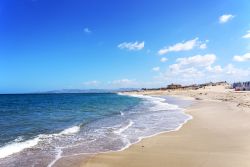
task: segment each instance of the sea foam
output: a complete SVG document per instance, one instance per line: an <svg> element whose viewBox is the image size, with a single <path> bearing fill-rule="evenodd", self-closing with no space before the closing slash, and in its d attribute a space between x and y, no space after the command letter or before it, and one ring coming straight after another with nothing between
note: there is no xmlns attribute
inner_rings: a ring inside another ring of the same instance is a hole
<svg viewBox="0 0 250 167"><path fill-rule="evenodd" d="M61 135L71 135L76 133L80 131L80 126L75 126L68 128L59 133Z"/></svg>
<svg viewBox="0 0 250 167"><path fill-rule="evenodd" d="M55 134L41 134L36 137L32 139L21 142L20 141L22 138L19 137L13 141L13 142L2 147L0 147L0 158L4 158L13 154L16 153L23 151L25 149L30 148L35 146L41 141L44 139L46 139L54 137L58 137L64 135L72 135L80 131L80 126L74 126L69 128L68 128L64 130L59 133Z"/></svg>
<svg viewBox="0 0 250 167"><path fill-rule="evenodd" d="M0 158L2 158L6 157L15 153L17 153L27 148L33 147L33 146L37 145L40 140L40 139L41 138L37 137L33 139L32 139L22 142L14 142L5 146L1 147L0 150Z"/></svg>
<svg viewBox="0 0 250 167"><path fill-rule="evenodd" d="M126 125L117 130L113 131L115 132L113 133L120 134L133 125L135 123L131 120L128 121L130 122Z"/></svg>
<svg viewBox="0 0 250 167"><path fill-rule="evenodd" d="M149 109L155 111L164 110L173 110L182 109L177 105L167 103L165 99L160 97L146 95L130 94L118 93L118 95L125 95L129 96L134 97L145 99L155 104L154 106Z"/></svg>

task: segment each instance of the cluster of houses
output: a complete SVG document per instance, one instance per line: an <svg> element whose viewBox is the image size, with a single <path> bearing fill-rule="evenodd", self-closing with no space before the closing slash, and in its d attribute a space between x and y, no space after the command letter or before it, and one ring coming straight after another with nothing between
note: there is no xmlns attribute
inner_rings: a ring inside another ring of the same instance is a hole
<svg viewBox="0 0 250 167"><path fill-rule="evenodd" d="M205 88L207 86L212 86L223 85L227 85L229 84L225 81L221 82L214 82L216 83L211 82L202 84L195 84L191 85L183 86L179 84L172 84L168 85L165 89L189 89L196 90L200 88Z"/></svg>
<svg viewBox="0 0 250 167"><path fill-rule="evenodd" d="M225 81L221 82L214 82L216 83L211 82L202 84L196 84L184 86L179 84L173 84L173 83L169 85L167 85L167 87L158 88L148 89L144 88L141 90L166 90L181 89L185 89L196 90L200 88L205 88L206 86L210 86L225 85L230 85Z"/></svg>
<svg viewBox="0 0 250 167"><path fill-rule="evenodd" d="M250 81L246 82L240 82L234 83L231 85L229 84L225 81L221 82L212 82L201 84L196 84L185 86L178 84L172 84L165 86L167 87L158 88L154 88L150 89L144 88L141 90L169 90L184 89L195 90L207 87L208 86L217 86L219 85L228 86L228 88L236 89L234 90L237 91L250 91Z"/></svg>
<svg viewBox="0 0 250 167"><path fill-rule="evenodd" d="M234 89L237 91L250 91L250 81L246 82L241 82L233 83L232 88L233 86L233 90Z"/></svg>

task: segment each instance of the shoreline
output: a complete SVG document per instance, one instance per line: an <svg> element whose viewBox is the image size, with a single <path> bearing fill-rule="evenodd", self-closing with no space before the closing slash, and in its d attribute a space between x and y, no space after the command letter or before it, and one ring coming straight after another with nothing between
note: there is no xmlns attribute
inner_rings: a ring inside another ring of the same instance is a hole
<svg viewBox="0 0 250 167"><path fill-rule="evenodd" d="M81 163L81 167L99 167L103 166L108 167L119 166L123 167L134 166L166 166L168 165L172 167L188 166L226 166L250 166L250 160L247 159L250 155L250 136L243 133L250 130L250 113L242 111L235 101L234 102L225 100L225 101L212 98L207 98L205 99L197 99L196 102L186 109L185 113L192 115L194 118L183 125L179 130L170 132L165 132L152 137L143 139L138 143L132 145L127 149L122 151L102 154L98 154L87 160ZM183 95L183 92L179 93L174 92L173 96ZM159 93L151 93L146 92L147 95L159 95ZM165 92L164 94L160 93L162 95L170 95ZM247 107L244 111L249 111ZM201 94L196 92L198 96ZM201 136L208 136L205 138ZM198 97L190 96L194 98Z"/></svg>
<svg viewBox="0 0 250 167"><path fill-rule="evenodd" d="M124 147L119 150L112 150L104 152L92 153L93 154L87 153L79 154L68 156L63 156L55 161L50 167L59 167L66 166L64 167L73 166L81 166L83 162L84 163L98 155L107 154L113 153L122 152L130 148L130 147L139 143L146 139L150 138L166 133L174 132L179 130L188 122L193 119L193 117L185 112L186 108L187 108L186 105L189 106L193 104L194 103L193 98L188 98L177 96L171 96L167 95L169 98L178 101L179 102L167 103L169 105L178 106L178 108L179 112L189 117L185 120L185 121L179 124L179 126L174 129L161 131L151 135L139 137L138 141L131 143L128 145ZM145 99L152 98L156 98L165 99L166 97L167 96L163 96L155 95L157 96L147 95L142 95L146 97L140 97L141 95L140 96L133 94L123 94L121 95L130 96L137 96L140 98L147 98ZM179 106L179 104L178 105L174 103L178 103L180 102L179 101L183 101L184 103ZM181 105L181 108L179 108L180 107Z"/></svg>

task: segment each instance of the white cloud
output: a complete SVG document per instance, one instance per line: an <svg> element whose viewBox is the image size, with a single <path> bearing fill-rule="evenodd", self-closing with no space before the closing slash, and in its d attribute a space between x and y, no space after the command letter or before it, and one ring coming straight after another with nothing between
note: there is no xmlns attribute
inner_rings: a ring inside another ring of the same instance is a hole
<svg viewBox="0 0 250 167"><path fill-rule="evenodd" d="M168 59L164 57L163 57L159 60L162 62L166 62Z"/></svg>
<svg viewBox="0 0 250 167"><path fill-rule="evenodd" d="M206 49L207 47L206 43L204 43L199 46L201 50L202 49Z"/></svg>
<svg viewBox="0 0 250 167"><path fill-rule="evenodd" d="M241 55L237 55L233 57L233 60L239 62L241 62L250 61L250 53L246 53L246 54L239 56Z"/></svg>
<svg viewBox="0 0 250 167"><path fill-rule="evenodd" d="M225 73L229 75L234 77L233 79L241 78L245 77L249 77L250 75L250 69L245 69L237 68L233 65L232 64L228 64L224 69Z"/></svg>
<svg viewBox="0 0 250 167"><path fill-rule="evenodd" d="M169 75L173 77L173 78L177 76L183 78L196 77L200 77L204 75L203 72L198 69L194 67L180 68L180 66L173 65L169 67L170 71Z"/></svg>
<svg viewBox="0 0 250 167"><path fill-rule="evenodd" d="M248 31L247 32L244 36L241 37L244 38L250 38L250 30Z"/></svg>
<svg viewBox="0 0 250 167"><path fill-rule="evenodd" d="M193 79L196 77L201 77L205 75L204 71L208 70L209 68L210 72L217 70L219 70L219 67L211 67L215 61L216 59L216 55L212 54L207 54L205 55L198 55L189 57L179 58L176 59L176 63L169 66L169 68L166 74L168 77L172 77L173 78L177 76L181 78L189 78L189 77Z"/></svg>
<svg viewBox="0 0 250 167"><path fill-rule="evenodd" d="M217 65L213 67L212 66L208 66L206 69L210 72L216 73L220 73L224 71L223 70L221 66L219 65Z"/></svg>
<svg viewBox="0 0 250 167"><path fill-rule="evenodd" d="M200 49L204 49L206 48L206 44L205 43L198 40L200 38L196 38L191 40L178 43L175 44L171 46L165 47L159 50L158 53L160 55L166 54L170 52L171 52L188 51L194 49L197 45Z"/></svg>
<svg viewBox="0 0 250 167"><path fill-rule="evenodd" d="M87 28L84 28L84 32L87 34L93 33L92 32L89 28L85 27Z"/></svg>
<svg viewBox="0 0 250 167"><path fill-rule="evenodd" d="M152 70L157 72L158 71L160 70L160 67L153 67Z"/></svg>
<svg viewBox="0 0 250 167"><path fill-rule="evenodd" d="M198 55L190 57L184 58L179 58L175 61L177 61L179 66L197 66L206 67L210 66L214 63L216 59L216 55L212 54L207 54L203 56L202 55Z"/></svg>
<svg viewBox="0 0 250 167"><path fill-rule="evenodd" d="M225 14L219 17L219 23L221 23L222 24L227 22L233 19L235 16L234 16L230 14Z"/></svg>
<svg viewBox="0 0 250 167"><path fill-rule="evenodd" d="M219 65L214 65L214 64L216 60L216 55L212 54L206 54L204 55L199 55L188 57L177 58L175 64L171 64L165 72L161 72L157 79L161 81L168 82L170 81L185 84L190 84L206 82L213 81L225 80L224 76L226 75L226 69L223 68Z"/></svg>
<svg viewBox="0 0 250 167"><path fill-rule="evenodd" d="M204 73L198 69L193 67L189 68L181 69L183 70L179 72L181 72L183 77L187 78L192 77L192 78L201 77L205 74Z"/></svg>
<svg viewBox="0 0 250 167"><path fill-rule="evenodd" d="M135 50L139 50L143 49L145 44L143 40L143 42L139 42L135 41L137 42L124 42L118 45L118 48L122 49Z"/></svg>
<svg viewBox="0 0 250 167"><path fill-rule="evenodd" d="M171 81L171 83L191 84L208 82L213 81L222 81L226 80L230 82L231 82L249 79L250 75L250 68L246 69L240 68L238 68L231 64L227 64L229 65L223 67L220 65L214 65L216 60L216 55L212 54L208 54L204 55L199 55L188 57L180 58L176 59L176 63L171 65L168 67L167 71L163 72L159 72L161 73L156 77L158 81L165 82L165 83Z"/></svg>
<svg viewBox="0 0 250 167"><path fill-rule="evenodd" d="M195 39L187 41L182 43L178 43L172 46L166 47L162 49L161 48L158 52L158 54L162 55L168 53L168 52L172 52L185 51L193 49L196 44L196 43L198 39L199 38L195 38Z"/></svg>

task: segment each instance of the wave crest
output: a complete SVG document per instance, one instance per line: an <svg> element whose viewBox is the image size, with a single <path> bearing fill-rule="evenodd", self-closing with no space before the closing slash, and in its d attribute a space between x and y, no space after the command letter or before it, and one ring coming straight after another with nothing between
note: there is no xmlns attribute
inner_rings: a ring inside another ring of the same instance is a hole
<svg viewBox="0 0 250 167"><path fill-rule="evenodd" d="M22 142L14 142L5 146L1 147L0 150L0 158L2 158L6 157L15 153L17 153L27 148L30 148L36 145L37 145L40 140L40 139L41 138L37 137L33 139L32 139Z"/></svg>
<svg viewBox="0 0 250 167"><path fill-rule="evenodd" d="M13 154L16 153L23 151L25 149L30 148L35 146L41 141L44 139L61 136L64 135L72 135L80 131L80 126L74 126L69 128L68 128L64 130L59 133L55 134L41 134L36 137L32 139L21 142L20 143L21 139L20 136L11 143L0 148L0 158L4 158Z"/></svg>

